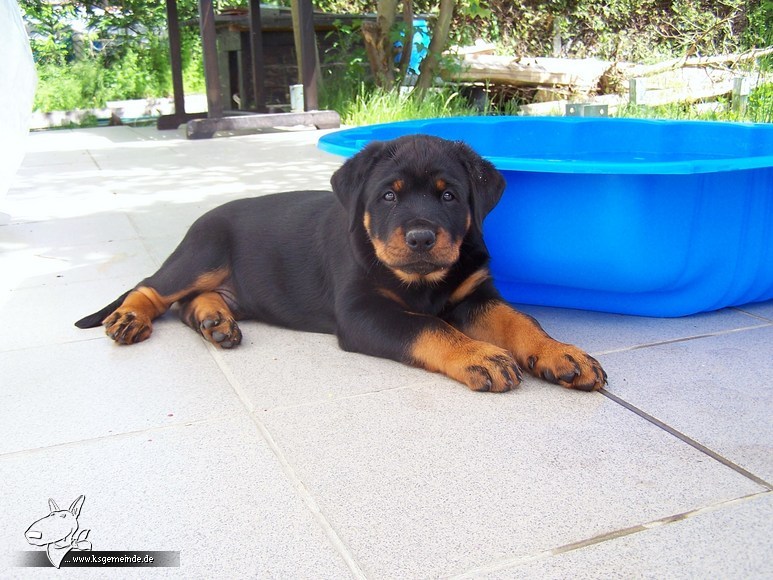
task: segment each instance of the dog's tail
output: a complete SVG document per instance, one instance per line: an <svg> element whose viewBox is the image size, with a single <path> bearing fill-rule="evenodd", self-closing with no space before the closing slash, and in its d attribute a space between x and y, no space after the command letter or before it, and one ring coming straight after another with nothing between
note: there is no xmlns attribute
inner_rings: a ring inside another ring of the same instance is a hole
<svg viewBox="0 0 773 580"><path fill-rule="evenodd" d="M120 305L132 290L128 290L117 299L98 311L83 318L75 322L75 326L82 329L92 328L100 326L105 318Z"/></svg>

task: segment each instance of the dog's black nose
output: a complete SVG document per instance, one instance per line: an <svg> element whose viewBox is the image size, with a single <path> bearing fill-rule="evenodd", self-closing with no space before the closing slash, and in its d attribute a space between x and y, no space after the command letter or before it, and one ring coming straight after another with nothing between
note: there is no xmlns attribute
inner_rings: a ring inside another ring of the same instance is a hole
<svg viewBox="0 0 773 580"><path fill-rule="evenodd" d="M435 244L436 240L436 236L434 232L428 229L411 229L405 235L405 240L408 247L414 251L421 252L430 250Z"/></svg>

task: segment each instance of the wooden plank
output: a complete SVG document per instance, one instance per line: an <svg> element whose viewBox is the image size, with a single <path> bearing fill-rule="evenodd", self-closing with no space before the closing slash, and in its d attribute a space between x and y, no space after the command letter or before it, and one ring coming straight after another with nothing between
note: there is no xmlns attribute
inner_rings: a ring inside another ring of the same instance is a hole
<svg viewBox="0 0 773 580"><path fill-rule="evenodd" d="M443 76L450 80L465 82L488 82L520 86L546 86L561 85L575 87L579 90L590 90L596 88L603 74L612 66L610 62L592 59L530 58L526 59L489 55L471 55L464 58L461 63L461 70L444 71Z"/></svg>
<svg viewBox="0 0 773 580"><path fill-rule="evenodd" d="M519 108L520 114L526 116L549 116L564 115L566 105L570 103L568 99L567 99L524 105ZM608 106L610 114L614 113L620 106L624 105L627 101L626 97L618 95L602 95L585 99L584 102L591 104L604 104Z"/></svg>

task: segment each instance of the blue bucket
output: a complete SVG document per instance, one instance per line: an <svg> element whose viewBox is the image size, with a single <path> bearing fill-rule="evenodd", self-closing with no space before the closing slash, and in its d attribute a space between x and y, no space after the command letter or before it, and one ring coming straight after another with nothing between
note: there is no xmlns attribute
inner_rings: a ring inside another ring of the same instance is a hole
<svg viewBox="0 0 773 580"><path fill-rule="evenodd" d="M320 149L349 157L368 143L420 132L467 143L501 170L508 184L502 200L484 222L485 238L492 257L491 270L497 288L511 302L568 307L647 316L679 316L773 298L773 125L688 121L587 118L472 117L403 122L357 128L329 134L319 140Z"/></svg>

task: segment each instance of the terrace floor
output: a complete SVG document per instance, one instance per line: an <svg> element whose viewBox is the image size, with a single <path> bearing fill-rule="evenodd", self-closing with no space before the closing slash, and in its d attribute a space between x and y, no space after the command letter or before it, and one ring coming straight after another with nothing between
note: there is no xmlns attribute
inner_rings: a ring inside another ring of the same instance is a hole
<svg viewBox="0 0 773 580"><path fill-rule="evenodd" d="M671 320L525 306L555 338L583 346L603 363L610 377L606 393L571 392L528 377L520 389L503 395L473 393L453 380L384 360L342 352L332 336L289 331L253 322L243 322L244 344L233 351L215 350L170 314L156 323L151 340L131 347L118 347L99 329L77 330L72 322L108 303L156 269L197 216L226 200L292 189L325 188L340 159L316 150L317 131L286 131L197 142L151 128L110 127L31 134L28 155L0 209L11 217L0 229L0 312L5 330L0 336L0 513L0 577L339 578L772 578L773 562L773 301ZM65 510L80 495L86 496L78 521L95 550L180 551L180 567L59 570L17 567L23 551L43 551L26 543L25 529L49 512L49 497Z"/></svg>

